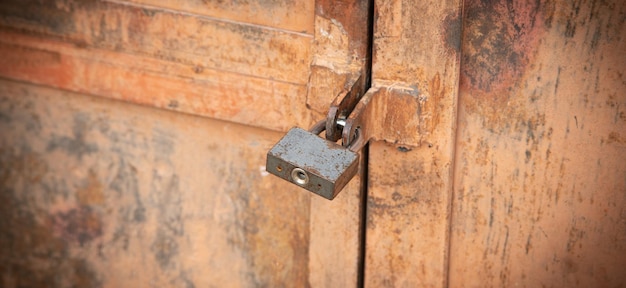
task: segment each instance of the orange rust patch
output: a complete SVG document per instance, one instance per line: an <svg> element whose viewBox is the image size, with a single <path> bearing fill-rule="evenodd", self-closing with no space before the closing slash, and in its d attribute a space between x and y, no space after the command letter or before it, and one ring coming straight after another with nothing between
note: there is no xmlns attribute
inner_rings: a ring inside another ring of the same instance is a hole
<svg viewBox="0 0 626 288"><path fill-rule="evenodd" d="M610 132L608 136L607 144L617 143L620 144L626 144L626 137L620 135L619 133L615 132Z"/></svg>
<svg viewBox="0 0 626 288"><path fill-rule="evenodd" d="M350 42L350 50L359 53L359 56L363 57L365 53L365 47L367 44L367 34L368 32L366 28L368 9L368 1L345 1L347 0L335 1L321 0L316 2L316 16L335 20L339 22L345 30L349 36Z"/></svg>
<svg viewBox="0 0 626 288"><path fill-rule="evenodd" d="M77 191L77 196L79 203L83 205L87 205L102 204L104 201L104 196L102 190L103 189L102 185L98 179L96 174L90 170L85 187Z"/></svg>
<svg viewBox="0 0 626 288"><path fill-rule="evenodd" d="M80 243L81 246L102 235L102 221L98 215L89 207L82 207L73 209L67 212L59 212L50 216L53 227L53 231L61 237L66 240Z"/></svg>
<svg viewBox="0 0 626 288"><path fill-rule="evenodd" d="M461 73L461 89L470 93L475 97L484 97L497 103L503 103L507 91L518 84L522 80L525 70L533 60L536 48L539 40L549 22L550 7L541 2L517 1L502 1L470 0L465 3L466 14L464 24L462 48L463 53Z"/></svg>

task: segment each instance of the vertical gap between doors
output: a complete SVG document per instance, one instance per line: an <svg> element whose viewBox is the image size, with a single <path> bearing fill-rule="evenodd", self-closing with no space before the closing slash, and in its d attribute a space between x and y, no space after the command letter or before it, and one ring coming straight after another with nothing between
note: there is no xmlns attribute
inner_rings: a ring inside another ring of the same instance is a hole
<svg viewBox="0 0 626 288"><path fill-rule="evenodd" d="M359 238L359 254L357 280L357 287L364 287L366 258L366 247L367 213L368 191L368 184L369 144L366 144L362 151L362 178L360 198L360 205Z"/></svg>
<svg viewBox="0 0 626 288"><path fill-rule="evenodd" d="M364 146L361 156L363 160L362 161L362 178L360 195L360 199L359 244L359 252L357 280L357 287L364 287L365 283L366 254L367 218L368 189L369 183L368 179L369 173L369 144ZM367 29L367 48L365 68L366 82L364 91L367 91L371 87L372 81L372 74L374 31L374 19L375 5L374 0L368 0L368 6Z"/></svg>

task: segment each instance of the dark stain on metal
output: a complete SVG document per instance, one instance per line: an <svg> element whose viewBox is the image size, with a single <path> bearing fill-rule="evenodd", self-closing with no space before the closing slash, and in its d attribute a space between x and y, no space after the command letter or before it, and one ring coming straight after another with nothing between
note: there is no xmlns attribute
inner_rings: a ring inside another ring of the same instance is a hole
<svg viewBox="0 0 626 288"><path fill-rule="evenodd" d="M155 15L157 11L153 9L150 9L142 8L141 11L145 16L150 17L154 17L154 15Z"/></svg>
<svg viewBox="0 0 626 288"><path fill-rule="evenodd" d="M127 163L122 156L119 156L114 179L109 183L109 188L117 193L118 197L129 193L135 200L134 205L121 208L127 213L126 218L136 222L144 222L146 219L146 209L139 194L138 171L133 165Z"/></svg>
<svg viewBox="0 0 626 288"><path fill-rule="evenodd" d="M189 278L185 272L181 272L179 276L176 278L170 281L170 285L171 284L175 287L193 288L197 287L196 286L193 281L189 279Z"/></svg>
<svg viewBox="0 0 626 288"><path fill-rule="evenodd" d="M368 211L367 218L368 227L375 227L377 218L387 215L393 219L397 217L404 217L400 211L428 203L434 199L427 195L430 191L434 191L431 187L439 185L442 181L439 176L427 173L414 173L404 174L403 177L389 177L387 174L395 175L404 171L425 171L424 162L414 163L410 163L406 160L398 164L389 162L387 168L379 173L369 175L371 181L383 187L388 187L392 192L390 197L379 197L372 195L368 197L367 202ZM399 189L396 187L419 187L414 189ZM416 164L421 168L414 168ZM402 193L410 191L412 193Z"/></svg>
<svg viewBox="0 0 626 288"><path fill-rule="evenodd" d="M364 57L367 49L364 49L367 44L368 30L363 28L363 25L367 25L368 19L368 1L361 1L341 0L339 1L325 0L316 1L316 16L330 19L334 19L339 22L346 31L349 36L350 42L350 50L359 51L357 52L364 53L359 57Z"/></svg>
<svg viewBox="0 0 626 288"><path fill-rule="evenodd" d="M173 267L173 258L179 254L179 248L178 244L177 239L170 235L170 233L163 230L159 228L155 237L155 239L151 246L151 250L154 255L155 259L159 265L162 270L167 270Z"/></svg>
<svg viewBox="0 0 626 288"><path fill-rule="evenodd" d="M271 70L271 77L277 77L287 82L293 77L285 74L277 67L303 61L301 46L293 45L288 40L282 39L275 41L277 32L255 26L224 22L216 24L214 20L177 13L158 8L143 8L132 5L102 1L70 1L66 0L41 3L31 0L24 1L9 0L0 2L0 25L10 29L74 44L78 47L95 48L147 56L158 59L191 65L201 62L204 66L222 69L226 66L244 73L256 67L262 71ZM200 55L214 55L223 45L216 44L220 41L205 41L206 37L174 33L158 23L169 20L175 23L185 23L197 26L195 32L206 31L201 34L214 36L209 27L213 27L222 33L239 35L247 43L248 47L255 47L256 54L265 52L275 55L274 59L264 64L249 53L239 58L239 49L224 49L223 61L210 57L204 57ZM267 49L259 49L260 45ZM155 48L154 43L161 48ZM162 17L157 20L152 18Z"/></svg>
<svg viewBox="0 0 626 288"><path fill-rule="evenodd" d="M197 66L194 66L193 71L198 74L202 73L204 70L205 69L201 66L199 65L195 65Z"/></svg>
<svg viewBox="0 0 626 288"><path fill-rule="evenodd" d="M181 193L179 187L179 176L175 174L169 177L165 177L157 175L154 175L152 186L154 187L152 191L156 195L160 213L158 215L158 220L161 226L167 229L171 233L176 236L184 236L184 227L182 217L182 208Z"/></svg>
<svg viewBox="0 0 626 288"><path fill-rule="evenodd" d="M449 52L453 52L455 54L459 54L461 47L461 33L462 25L461 20L458 13L453 13L446 16L446 17L442 23L443 27L443 32L444 42L447 47Z"/></svg>
<svg viewBox="0 0 626 288"><path fill-rule="evenodd" d="M58 9L59 2L29 0L23 1L0 1L0 23L9 23L18 19L28 25L35 26L43 26L56 32L73 32L75 29L74 23L69 11L62 9Z"/></svg>
<svg viewBox="0 0 626 288"><path fill-rule="evenodd" d="M398 151L403 152L408 152L412 151L412 148L402 146L398 146L397 149Z"/></svg>
<svg viewBox="0 0 626 288"><path fill-rule="evenodd" d="M80 159L87 154L92 154L98 151L98 146L94 143L89 143L85 136L89 131L88 123L90 122L89 116L85 114L77 113L74 118L74 125L72 130L73 134L73 137L54 135L47 145L47 151L50 152L60 149L71 155L73 155Z"/></svg>
<svg viewBox="0 0 626 288"><path fill-rule="evenodd" d="M73 106L86 113L69 114L67 119L57 112L47 115L43 106L71 97L75 98L62 103L79 103L90 96L58 92L43 92L41 97L33 97L37 110L20 107L8 112L1 100L2 121L16 121L22 118L29 119L32 113L41 113L46 134L16 132L10 124L2 124L0 131L19 136L17 143L41 143L39 151L33 152L37 146L20 148L7 139L0 140L0 256L4 260L0 264L1 277L20 287L102 287L99 276L86 259L70 257L71 253L96 255L104 262L95 267L100 270L139 242L144 248L136 253L149 264L168 270L167 276L180 277L172 283L188 287L196 286L179 270L185 245L181 237L185 231L181 203L185 194L180 183L183 177L171 171L169 166L176 143L182 142L166 130L147 131L135 127L134 119L140 124L145 123L142 118L154 112L145 111L135 118L112 119L116 105L106 106L96 101L84 108ZM247 275L253 280L251 286L306 286L308 273L309 213L308 196L292 194L276 201L275 191L259 184L266 185L256 169L250 172L250 166L256 154L241 155L251 150L227 146L218 148L241 157L242 161L223 161L223 154L209 167L221 170L229 185L223 194L228 194L237 214L226 220L238 223L225 228L233 234L230 240L248 262ZM126 26L115 22L118 14L95 8L81 11L92 11L97 22L92 29L94 33L113 34L121 32L108 29L108 25ZM76 170L51 171L48 167L56 158L71 161ZM106 39L92 39L106 48L109 42L122 41L111 35ZM68 29L57 33L71 42L83 35L67 35ZM136 231L144 231L158 223L157 233L137 235ZM44 35L49 31L35 23L23 30L28 31L40 29ZM63 200L60 210L50 206L55 196ZM12 84L24 90L49 91L44 89ZM20 104L24 102L17 93L9 102ZM24 172L16 173L12 160L20 164ZM57 93L64 97L49 100L45 97ZM95 6L116 6L109 3L91 2ZM248 171L245 182L241 178L241 171ZM82 48L93 44L81 39ZM7 86L4 81L0 88L4 94ZM24 154L12 155L22 148ZM291 215L288 219L274 215ZM68 11L74 12L75 6L69 6ZM39 10L33 9L29 13L38 14ZM73 19L71 13L62 17ZM103 112L94 108L111 109ZM27 185L19 184L28 181L34 182ZM73 122L74 129L67 131ZM40 186L31 185L41 181ZM77 2L76 6L87 5Z"/></svg>
<svg viewBox="0 0 626 288"><path fill-rule="evenodd" d="M54 231L60 234L60 237L71 242L77 242L82 246L98 237L102 236L102 221L100 215L88 206L76 208L66 212L59 212L51 216L51 220Z"/></svg>
<svg viewBox="0 0 626 288"><path fill-rule="evenodd" d="M70 242L86 244L94 240L102 234L102 226L99 216L89 208L84 207L52 215L38 207L35 199L29 193L41 187L41 177L33 177L32 174L47 173L47 168L39 169L35 166L45 165L45 161L31 152L27 154L10 155L11 150L5 148L0 140L0 232L0 259L0 274L5 284L9 283L17 287L101 287L102 283L89 262L82 258L70 256ZM48 259L51 265L42 265L42 259ZM31 147L23 147L24 150L31 150ZM15 186L20 181L23 185Z"/></svg>
<svg viewBox="0 0 626 288"><path fill-rule="evenodd" d="M461 88L483 94L490 94L494 100L502 95L508 95L502 93L519 82L527 67L533 60L539 37L545 30L545 25L554 9L553 4L547 4L539 1L529 2L470 0L465 3L465 19L463 33L463 63L461 77Z"/></svg>

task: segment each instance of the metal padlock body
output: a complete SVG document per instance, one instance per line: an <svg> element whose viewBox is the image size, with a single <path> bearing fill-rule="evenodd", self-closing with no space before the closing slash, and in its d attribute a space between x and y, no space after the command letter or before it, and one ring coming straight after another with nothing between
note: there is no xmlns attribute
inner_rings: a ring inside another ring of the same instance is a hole
<svg viewBox="0 0 626 288"><path fill-rule="evenodd" d="M330 200L334 198L357 172L359 155L338 144L324 139L308 131L295 127L290 130L267 154L266 170L271 173Z"/></svg>

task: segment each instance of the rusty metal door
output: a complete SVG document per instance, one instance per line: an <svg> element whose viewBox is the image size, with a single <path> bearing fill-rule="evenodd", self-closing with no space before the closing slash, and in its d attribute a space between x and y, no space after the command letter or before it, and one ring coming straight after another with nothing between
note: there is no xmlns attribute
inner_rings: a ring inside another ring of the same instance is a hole
<svg viewBox="0 0 626 288"><path fill-rule="evenodd" d="M0 238L0 287L89 287L164 286L183 287L242 286L387 287L626 286L620 267L626 266L626 93L626 17L626 5L620 1L419 1L397 0L353 1L186 1L134 0L58 1L1 1L0 6ZM329 104L354 75L365 71L371 79L371 89L378 91L377 136L362 153L361 171L332 203L266 174L265 152L292 126L307 127L324 117Z"/></svg>
<svg viewBox="0 0 626 288"><path fill-rule="evenodd" d="M397 122L419 121L417 148L374 142L370 146L365 246L365 283L371 287L575 287L623 287L626 283L622 267L626 266L626 121L626 3L621 1L419 1L376 1L373 72L374 85L415 92L420 103L413 119L396 119L391 108L385 124L391 130Z"/></svg>
<svg viewBox="0 0 626 288"><path fill-rule="evenodd" d="M365 1L163 1L159 0L91 1L60 0L56 1L1 1L0 6L0 127L0 206L0 286L5 287L125 287L322 286L330 284L348 287L357 285L360 249L360 199L358 179L348 187L345 197L335 203L322 203L288 184L269 178L264 168L265 153L284 131L295 125L308 126L325 113L326 106L351 75L366 63L369 3Z"/></svg>
<svg viewBox="0 0 626 288"><path fill-rule="evenodd" d="M626 264L626 121L626 4L622 1L421 1L398 1L375 1L377 14L374 38L373 78L376 85L414 90L420 102L415 118L419 123L417 147L410 148L376 142L370 148L366 221L365 283L372 287L512 287L623 287L626 283L622 269ZM406 122L390 113L385 124L392 130L395 121Z"/></svg>

